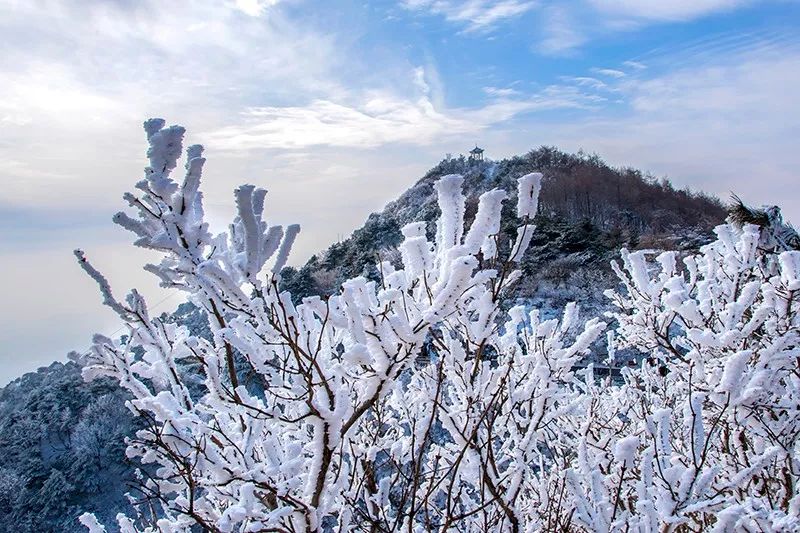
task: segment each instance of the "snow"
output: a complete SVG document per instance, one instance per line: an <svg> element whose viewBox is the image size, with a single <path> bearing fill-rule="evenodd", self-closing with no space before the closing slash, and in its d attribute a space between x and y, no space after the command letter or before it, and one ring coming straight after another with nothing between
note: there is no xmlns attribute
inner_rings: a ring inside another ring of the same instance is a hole
<svg viewBox="0 0 800 533"><path fill-rule="evenodd" d="M471 227L465 238L465 245L471 254L476 254L481 248L484 242L491 236L497 235L500 230L500 220L502 203L506 198L506 192L497 188L481 195L479 199L478 210Z"/></svg>
<svg viewBox="0 0 800 533"><path fill-rule="evenodd" d="M276 260L271 270L273 274L278 274L286 264L293 244L300 231L300 226L297 224L292 224L287 227L283 236Z"/></svg>
<svg viewBox="0 0 800 533"><path fill-rule="evenodd" d="M446 175L439 179L434 186L437 194L441 215L437 223L437 244L441 254L446 253L451 248L460 242L463 232L465 199L462 192L462 186L464 179L461 175Z"/></svg>
<svg viewBox="0 0 800 533"><path fill-rule="evenodd" d="M614 448L614 458L623 468L628 469L633 468L636 463L635 457L637 449L639 445L639 438L634 435L618 440Z"/></svg>
<svg viewBox="0 0 800 533"><path fill-rule="evenodd" d="M782 283L786 286L788 290L795 291L800 290L800 251L787 251L779 254L779 259L781 270L781 275Z"/></svg>
<svg viewBox="0 0 800 533"><path fill-rule="evenodd" d="M542 177L542 173L530 173L518 179L518 193L517 214L522 219L527 218L531 220L536 215L538 208L538 200L541 189Z"/></svg>
<svg viewBox="0 0 800 533"><path fill-rule="evenodd" d="M169 178L180 154L183 130L158 120L146 122L150 162L140 196L125 196L137 215L119 215L115 221L135 234L136 243L159 251L162 261L147 268L182 291L209 316L210 336L201 337L149 315L145 300L134 290L123 303L114 298L107 280L76 251L81 267L97 282L105 303L128 324L125 343L97 335L85 362L84 377L113 376L132 396L130 407L150 415L157 432L142 431L127 447L129 457L154 464L149 488L167 496L150 531L188 531L194 522L218 531L320 530L337 525L381 529L438 530L449 520L461 531L554 529L571 520L570 527L591 531L701 529L716 521L718 529L800 530L797 463L800 459L800 384L795 373L800 343L797 308L798 253L759 246L763 236L756 227L718 226L716 240L679 266L676 254L623 250L614 270L621 283L606 292L615 306L608 335L609 353L628 348L647 354L639 367L625 369L621 385L577 365L610 326L596 317L583 321L576 304L567 304L558 318L517 306L504 313L502 303L522 274L516 269L533 235L542 175L532 173L519 179L517 238L510 251L501 253L492 242L501 227L502 190L482 194L475 220L464 237L465 202L462 175L446 175L435 184L440 211L434 243L428 242L423 222L403 226L402 266L379 263L380 281L355 276L329 299L307 298L297 305L277 283L300 226L270 226L264 218L265 192L247 184L235 190L237 213L227 232L211 237L202 211L200 147L188 148L187 178L180 188ZM204 393L192 396L179 363L198 361ZM90 514L80 522L94 533L105 530ZM121 530L137 530L128 517L119 516Z"/></svg>

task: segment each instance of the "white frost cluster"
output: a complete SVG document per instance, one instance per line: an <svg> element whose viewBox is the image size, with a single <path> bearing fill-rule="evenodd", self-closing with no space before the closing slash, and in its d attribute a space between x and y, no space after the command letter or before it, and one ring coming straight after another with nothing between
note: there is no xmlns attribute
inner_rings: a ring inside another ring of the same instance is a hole
<svg viewBox="0 0 800 533"><path fill-rule="evenodd" d="M227 232L212 237L204 218L200 188L202 148L189 147L183 182L174 181L184 130L153 119L146 123L150 163L135 195L124 196L137 215L117 214L115 221L135 234L137 245L160 251L161 262L146 266L167 286L182 289L209 317L211 337L193 336L187 329L150 316L145 300L134 291L123 301L117 301L104 277L77 251L80 264L99 285L104 300L129 326L124 342L97 335L84 361L84 377L111 376L131 393L130 408L153 423L128 444L127 455L150 466L141 488L150 504L139 517L118 516L118 528L123 532L386 531L723 531L790 531L800 529L800 420L798 252L764 250L757 227L720 226L717 240L693 256L622 251L623 264L615 266L622 288L607 293L616 306L614 330L608 332L611 356L628 347L647 355L641 366L624 370L622 385L597 377L592 366L579 366L607 327L597 317L580 324L578 306L567 304L561 319L543 319L538 310L517 306L504 313L500 306L533 235L542 175L530 173L519 180L517 213L521 221L512 243L501 234L501 210L507 193L496 190L482 194L474 221L466 228L462 176L444 176L436 185L441 214L431 243L425 222L403 226L402 269L385 261L379 265L380 281L352 278L334 296L305 298L299 305L277 285L299 227L267 224L264 190L246 184L235 191L237 213ZM93 533L106 531L91 514L79 519Z"/></svg>
<svg viewBox="0 0 800 533"><path fill-rule="evenodd" d="M532 220L537 213L539 196L541 190L542 174L537 172L528 174L520 178L518 196L517 213L520 218L527 218Z"/></svg>

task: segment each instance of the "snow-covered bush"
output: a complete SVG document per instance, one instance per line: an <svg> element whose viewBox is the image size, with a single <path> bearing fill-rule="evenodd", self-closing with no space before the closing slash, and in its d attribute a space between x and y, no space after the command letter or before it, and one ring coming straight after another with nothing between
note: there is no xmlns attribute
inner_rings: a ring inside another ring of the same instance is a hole
<svg viewBox="0 0 800 533"><path fill-rule="evenodd" d="M800 497L797 484L800 473L800 350L800 252L778 246L773 236L776 228L729 224L716 227L717 240L684 260L680 268L675 252L663 252L652 261L645 252L622 252L623 266L613 265L624 290L607 292L619 311L612 314L618 325L611 343L615 348L632 347L648 355L640 368L623 372L626 384L598 396L589 411L590 420L578 449L578 468L565 476L574 499L575 523L592 530L675 531L800 531Z"/></svg>
<svg viewBox="0 0 800 533"><path fill-rule="evenodd" d="M128 455L155 467L141 487L152 505L138 517L117 517L122 531L187 531L195 524L208 531L407 531L672 530L778 523L788 528L797 526L798 324L796 309L800 263L797 253L759 249L757 229L719 228L720 240L686 261L687 274L678 270L674 254L658 256L662 271L654 277L642 253L626 254L624 268L616 268L625 288L610 295L618 307L619 332L609 335L611 346L630 346L648 353L653 362L626 372L623 386L597 381L592 368L574 369L606 327L598 318L579 325L576 305L567 305L561 320L542 320L537 311L515 306L502 317L499 304L520 275L518 266L533 234L541 176L533 173L519 179L517 238L512 244L499 242L503 190L482 194L472 226L465 231L462 177L447 175L435 184L440 211L434 242L428 241L425 222L403 226L402 270L385 261L377 266L379 282L356 276L329 298L309 297L297 305L277 285L298 228L268 225L264 216L265 191L246 184L235 191L238 214L227 232L213 237L205 223L199 186L203 162L200 146L188 147L185 178L180 184L171 178L181 152L183 129L154 119L146 123L150 163L134 194L124 196L138 216L118 214L114 221L138 235L136 244L163 252L161 263L147 266L168 287L179 288L210 317L211 336L194 336L184 327L150 316L145 302L135 290L122 302L80 251L75 253L84 269L98 282L105 302L129 324L125 342L95 335L91 353L83 358L85 377L112 376L134 395L129 407L151 422L128 446ZM80 518L93 532L105 530L92 515ZM200 373L203 387L187 376L187 366Z"/></svg>

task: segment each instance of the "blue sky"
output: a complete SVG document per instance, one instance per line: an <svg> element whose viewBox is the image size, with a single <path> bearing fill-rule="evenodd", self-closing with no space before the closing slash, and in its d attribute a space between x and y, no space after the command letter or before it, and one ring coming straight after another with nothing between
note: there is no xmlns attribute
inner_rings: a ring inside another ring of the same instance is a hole
<svg viewBox="0 0 800 533"><path fill-rule="evenodd" d="M26 1L0 0L0 217L5 230L0 238L0 288L7 302L0 312L0 383L86 345L92 332L112 333L119 326L72 260L71 249L82 246L121 293L138 286L166 312L179 301L178 295L162 293L139 267L152 256L130 248L128 235L110 225L110 216L123 206L120 197L141 176L145 149L141 121L154 115L187 126L189 141L207 145L206 197L212 221L220 228L232 214L231 190L242 181L268 187L273 221L302 223L303 230L293 258L296 264L348 232L409 186L446 153L461 153L479 142L493 159L521 153L543 144L597 153L614 165L630 165L670 179L677 185L727 197L733 191L752 204L779 203L788 219L800 222L800 198L796 186L800 113L800 3L796 1L698 0L689 1L621 0L410 0L373 2L273 0L166 2L151 0Z"/></svg>

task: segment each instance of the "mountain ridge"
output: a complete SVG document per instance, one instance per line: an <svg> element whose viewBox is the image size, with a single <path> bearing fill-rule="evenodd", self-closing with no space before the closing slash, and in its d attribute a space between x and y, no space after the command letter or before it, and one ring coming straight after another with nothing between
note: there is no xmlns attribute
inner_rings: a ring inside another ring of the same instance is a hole
<svg viewBox="0 0 800 533"><path fill-rule="evenodd" d="M522 265L529 273L546 258L563 260L567 255L589 253L585 265L607 270L607 259L621 247L696 248L710 239L712 228L724 220L726 213L721 201L704 193L676 189L664 177L660 180L629 167L613 168L596 155L570 154L551 147L543 146L526 154L497 161L473 161L462 156L445 158L396 199L388 203L382 211L370 214L365 223L345 239L312 256L304 266L284 268L283 285L297 299L314 294L331 294L348 278L359 274L376 275L368 270L379 255L397 259L392 252L401 241L400 227L411 222L436 220L438 213L433 183L444 175L456 173L464 176L464 190L467 201L467 222L474 216L479 195L493 188L503 189L508 193L503 215L504 221L512 221L514 216L510 208L516 200L516 179L530 172L542 172L544 176L538 216L535 220L538 234L534 239L534 250ZM545 235L560 245L565 254L547 254ZM503 231L510 234L515 230L513 224L504 224ZM523 286L521 294L530 296L531 289Z"/></svg>

